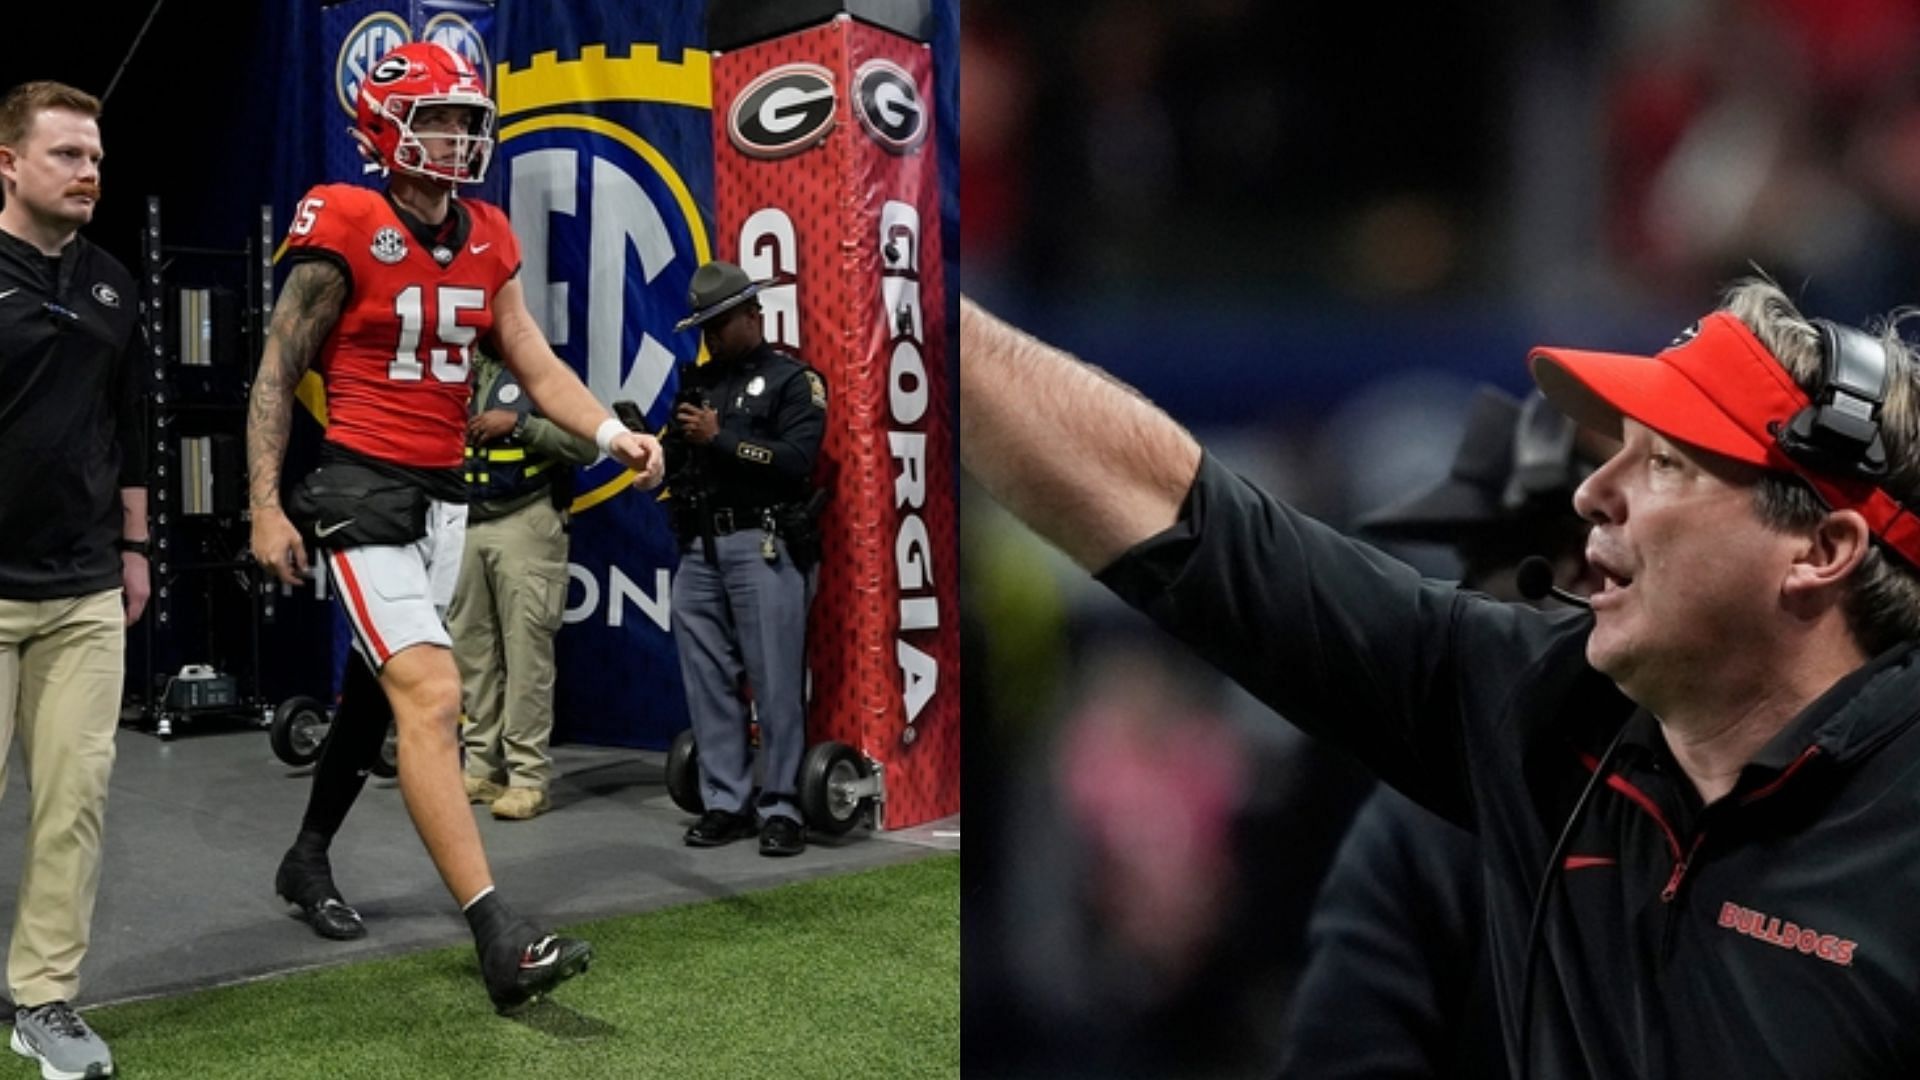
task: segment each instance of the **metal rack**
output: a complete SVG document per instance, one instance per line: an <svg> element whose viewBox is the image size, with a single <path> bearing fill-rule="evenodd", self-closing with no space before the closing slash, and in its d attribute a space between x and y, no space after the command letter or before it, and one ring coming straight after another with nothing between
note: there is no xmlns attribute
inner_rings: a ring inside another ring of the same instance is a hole
<svg viewBox="0 0 1920 1080"><path fill-rule="evenodd" d="M277 595L262 582L249 557L244 444L248 390L272 311L272 208L263 206L242 247L232 249L171 244L164 241L160 199L149 196L142 240L141 292L150 369L144 430L148 441L152 592L140 647L129 658L129 707L136 708L140 723L165 740L182 721L215 715L269 725L274 709L261 691L262 627L274 619Z"/></svg>

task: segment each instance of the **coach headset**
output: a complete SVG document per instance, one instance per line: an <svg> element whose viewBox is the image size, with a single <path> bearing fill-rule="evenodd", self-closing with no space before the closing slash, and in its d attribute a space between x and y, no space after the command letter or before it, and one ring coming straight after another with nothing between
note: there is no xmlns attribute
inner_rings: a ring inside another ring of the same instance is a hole
<svg viewBox="0 0 1920 1080"><path fill-rule="evenodd" d="M1796 463L1812 471L1877 481L1887 474L1887 458L1879 423L1891 381L1884 344L1867 333L1822 319L1813 319L1821 364L1820 381L1808 404L1783 426L1776 423L1771 429L1782 451ZM1520 1015L1519 1074L1526 1077L1529 1067L1532 986L1544 917L1570 839L1620 745L1626 726L1624 722L1608 745L1565 822L1543 870L1529 921L1518 1007ZM1544 560L1531 560L1547 573L1521 571L1521 590L1534 600L1547 595L1552 575ZM1545 464L1558 433L1542 421L1531 425L1522 417L1522 433L1530 426L1536 429L1536 463ZM1509 505L1524 494L1519 455L1507 495ZM1585 601L1552 588L1555 597L1585 607ZM1570 422L1564 430L1569 447L1574 434Z"/></svg>

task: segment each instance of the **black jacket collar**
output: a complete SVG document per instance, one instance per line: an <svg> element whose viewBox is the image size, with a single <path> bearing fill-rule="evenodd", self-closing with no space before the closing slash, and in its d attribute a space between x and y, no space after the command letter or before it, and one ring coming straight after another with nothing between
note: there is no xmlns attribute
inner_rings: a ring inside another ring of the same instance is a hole
<svg viewBox="0 0 1920 1080"><path fill-rule="evenodd" d="M57 264L58 280L49 284L49 291L57 297L66 293L89 246L84 235L76 233L72 240L55 256L48 256L33 244L0 228L0 254L26 267L31 267L35 277L44 280L45 269L51 261Z"/></svg>
<svg viewBox="0 0 1920 1080"><path fill-rule="evenodd" d="M1806 767L1814 771L1857 762L1920 720L1920 643L1905 643L1891 648L1838 681L1788 723L1744 767L1730 797L1736 800L1779 783L1784 776ZM1621 743L1678 774L1679 767L1669 749L1657 718L1642 708L1629 720Z"/></svg>

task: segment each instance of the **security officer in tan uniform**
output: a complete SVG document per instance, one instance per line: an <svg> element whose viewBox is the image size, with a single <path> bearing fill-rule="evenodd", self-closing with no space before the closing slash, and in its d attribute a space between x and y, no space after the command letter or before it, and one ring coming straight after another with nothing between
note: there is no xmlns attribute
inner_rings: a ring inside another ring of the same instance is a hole
<svg viewBox="0 0 1920 1080"><path fill-rule="evenodd" d="M548 751L553 724L554 636L560 626L568 581L568 514L574 465L591 464L599 455L593 440L575 437L537 414L513 374L494 358L477 350L465 466L469 502L466 544L448 619L466 714L466 790L470 801L489 804L496 819L529 819L548 810L552 763Z"/></svg>
<svg viewBox="0 0 1920 1080"><path fill-rule="evenodd" d="M811 570L820 555L812 522L820 507L810 482L825 429L826 386L817 372L765 342L756 285L735 265L717 261L702 265L692 277L688 316L676 329L700 326L711 362L685 371L671 429L662 441L682 561L673 585L672 620L698 753L704 814L683 837L691 847L717 846L758 833L762 855L789 856L804 850L804 830L794 793L805 744L804 653ZM748 710L738 691L742 673L751 688L764 765L759 799L749 806L753 775L747 746Z"/></svg>

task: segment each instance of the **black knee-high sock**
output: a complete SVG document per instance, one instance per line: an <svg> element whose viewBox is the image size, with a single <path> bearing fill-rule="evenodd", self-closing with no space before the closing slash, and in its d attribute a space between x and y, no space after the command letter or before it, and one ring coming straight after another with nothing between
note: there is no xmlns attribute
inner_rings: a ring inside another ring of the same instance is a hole
<svg viewBox="0 0 1920 1080"><path fill-rule="evenodd" d="M313 784L296 846L315 849L315 853L324 852L362 790L369 771L381 752L392 717L391 705L370 666L357 651L349 657L341 701L314 774Z"/></svg>
<svg viewBox="0 0 1920 1080"><path fill-rule="evenodd" d="M469 903L464 911L477 945L482 951L498 937L518 924L519 920L496 892L489 888L481 897Z"/></svg>

